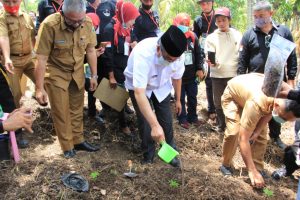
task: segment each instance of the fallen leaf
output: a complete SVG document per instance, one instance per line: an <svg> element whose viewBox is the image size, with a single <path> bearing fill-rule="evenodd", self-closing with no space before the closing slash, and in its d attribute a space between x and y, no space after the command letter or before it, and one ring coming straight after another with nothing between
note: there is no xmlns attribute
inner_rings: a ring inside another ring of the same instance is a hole
<svg viewBox="0 0 300 200"><path fill-rule="evenodd" d="M100 188L96 186L94 186L93 189L96 190L100 190Z"/></svg>
<svg viewBox="0 0 300 200"><path fill-rule="evenodd" d="M102 189L101 188L100 192L104 197L106 194L106 190Z"/></svg>

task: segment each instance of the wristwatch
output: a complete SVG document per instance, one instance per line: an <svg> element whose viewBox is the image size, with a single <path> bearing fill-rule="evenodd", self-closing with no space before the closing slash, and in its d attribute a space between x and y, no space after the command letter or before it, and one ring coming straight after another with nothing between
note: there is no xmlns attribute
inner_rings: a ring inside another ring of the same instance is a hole
<svg viewBox="0 0 300 200"><path fill-rule="evenodd" d="M97 80L98 79L98 75L91 75L91 80L92 78Z"/></svg>

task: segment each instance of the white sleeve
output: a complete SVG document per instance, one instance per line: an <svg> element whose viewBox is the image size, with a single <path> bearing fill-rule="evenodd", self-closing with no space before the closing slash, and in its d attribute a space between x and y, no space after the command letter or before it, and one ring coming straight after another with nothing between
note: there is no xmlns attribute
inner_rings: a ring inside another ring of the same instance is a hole
<svg viewBox="0 0 300 200"><path fill-rule="evenodd" d="M184 63L185 59L185 55L183 54L176 63L177 67L176 65L177 70L172 74L172 79L181 79L185 70L185 66Z"/></svg>
<svg viewBox="0 0 300 200"><path fill-rule="evenodd" d="M210 52L216 52L216 47L214 43L213 44L214 39L213 38L213 34L209 35L208 35L206 40L205 41L205 50L207 54L208 50Z"/></svg>
<svg viewBox="0 0 300 200"><path fill-rule="evenodd" d="M133 58L133 87L136 88L142 88L146 89L148 81L148 75L150 71L150 67L149 62L141 53L136 53Z"/></svg>

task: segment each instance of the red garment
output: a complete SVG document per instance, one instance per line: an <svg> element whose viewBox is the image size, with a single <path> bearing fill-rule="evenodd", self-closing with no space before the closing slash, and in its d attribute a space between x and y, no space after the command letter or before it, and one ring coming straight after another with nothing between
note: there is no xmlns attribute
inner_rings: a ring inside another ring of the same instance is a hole
<svg viewBox="0 0 300 200"><path fill-rule="evenodd" d="M93 25L95 28L95 30L97 26L98 27L100 23L100 19L97 14L93 13L87 13L86 15L91 18Z"/></svg>
<svg viewBox="0 0 300 200"><path fill-rule="evenodd" d="M181 25L188 26L189 28L191 19L189 15L185 13L180 13L178 14L177 14L173 21L173 25L177 26ZM191 38L194 44L195 42L195 34L191 31L187 31L185 34L186 38Z"/></svg>
<svg viewBox="0 0 300 200"><path fill-rule="evenodd" d="M130 2L123 2L123 0L119 0L116 5L116 14L114 17L115 21L114 28L114 43L116 47L118 44L118 37L119 35L125 37L130 37L131 28L124 28L123 25L124 24L131 20L136 19L140 14L137 8Z"/></svg>

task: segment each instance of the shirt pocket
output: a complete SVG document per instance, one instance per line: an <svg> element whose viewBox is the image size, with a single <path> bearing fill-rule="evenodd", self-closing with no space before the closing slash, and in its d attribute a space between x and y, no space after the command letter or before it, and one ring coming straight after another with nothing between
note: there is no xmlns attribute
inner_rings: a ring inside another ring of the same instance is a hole
<svg viewBox="0 0 300 200"><path fill-rule="evenodd" d="M87 40L85 36L81 36L78 42L78 46L81 54L84 53L85 53L86 48L87 44Z"/></svg>
<svg viewBox="0 0 300 200"><path fill-rule="evenodd" d="M61 58L68 56L72 56L72 49L73 49L71 45L64 43L57 43L53 45L55 46L54 47L52 51L52 55L56 57Z"/></svg>
<svg viewBox="0 0 300 200"><path fill-rule="evenodd" d="M17 39L19 36L19 28L18 24L14 23L9 24L7 25L8 29L8 34L10 39Z"/></svg>

